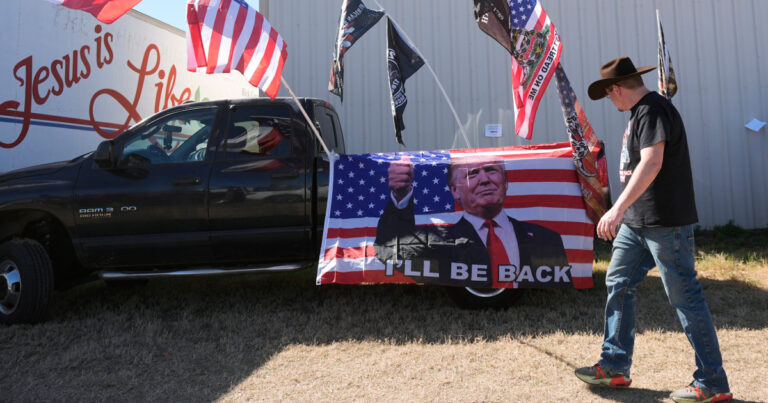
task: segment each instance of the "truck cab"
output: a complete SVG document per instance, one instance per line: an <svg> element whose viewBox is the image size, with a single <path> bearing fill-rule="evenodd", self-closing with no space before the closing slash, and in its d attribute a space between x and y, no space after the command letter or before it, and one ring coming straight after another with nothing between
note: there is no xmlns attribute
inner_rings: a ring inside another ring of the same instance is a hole
<svg viewBox="0 0 768 403"><path fill-rule="evenodd" d="M16 171L0 176L0 321L8 323L35 321L42 317L53 285L59 288L98 276L107 280L131 278L299 269L317 260L328 189L329 161L293 100L260 98L184 104L153 115L112 140L105 141L91 154L57 165ZM332 106L323 100L299 99L330 150L344 154L344 142L339 120Z"/></svg>

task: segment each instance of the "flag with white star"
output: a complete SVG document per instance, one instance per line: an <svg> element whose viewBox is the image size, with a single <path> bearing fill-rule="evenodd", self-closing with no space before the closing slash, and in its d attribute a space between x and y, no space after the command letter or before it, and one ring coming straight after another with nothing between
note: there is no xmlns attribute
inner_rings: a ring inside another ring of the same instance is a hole
<svg viewBox="0 0 768 403"><path fill-rule="evenodd" d="M658 10L657 11L658 48L658 65L657 63L658 81L659 93L668 99L670 99L677 93L677 86L676 79L670 55L665 42L664 34Z"/></svg>
<svg viewBox="0 0 768 403"><path fill-rule="evenodd" d="M334 163L334 194L330 203L330 217L336 219L373 219L373 228L387 204L389 192L387 170L391 162L408 158L414 165L414 202L417 213L454 212L454 202L445 180L450 157L448 151L436 151L432 152L409 152L354 155L345 155Z"/></svg>
<svg viewBox="0 0 768 403"><path fill-rule="evenodd" d="M538 0L509 0L510 14L511 41L514 47L511 59L514 102L516 119L515 130L520 137L530 140L532 136L535 118L538 106L559 62L562 49L559 35L554 25Z"/></svg>
<svg viewBox="0 0 768 403"><path fill-rule="evenodd" d="M507 189L504 205L505 212L516 219L541 225L561 234L571 270L574 288L592 288L592 245L594 226L585 212L584 201L572 158L572 149L569 143L549 144L498 148L342 155L332 164L325 222L317 275L317 284L398 283L412 283L418 281L402 274L387 275L384 263L377 259L374 246L379 219L392 199L388 169L393 162L410 161L413 165L413 201L415 226L453 226L462 217L463 211L455 202L449 187L447 177L451 159L476 154L490 155L503 161L507 175Z"/></svg>
<svg viewBox="0 0 768 403"><path fill-rule="evenodd" d="M607 174L604 170L598 170L597 157L599 150L599 141L576 96L561 64L558 63L556 80L567 131L572 148L574 164L583 190L583 195L588 215L596 225L607 209Z"/></svg>

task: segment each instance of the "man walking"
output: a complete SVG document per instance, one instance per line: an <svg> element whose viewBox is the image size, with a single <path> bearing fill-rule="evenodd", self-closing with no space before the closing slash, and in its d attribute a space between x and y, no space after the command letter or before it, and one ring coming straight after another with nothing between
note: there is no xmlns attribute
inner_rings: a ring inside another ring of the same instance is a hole
<svg viewBox="0 0 768 403"><path fill-rule="evenodd" d="M644 85L641 75L655 69L652 65L637 69L628 57L621 57L604 64L601 69L601 79L591 84L587 90L591 99L597 100L607 96L621 112L631 111L630 119L624 134L620 163L621 194L597 225L597 236L613 242L613 253L606 277L607 295L604 334L601 358L595 366L576 369L576 376L588 384L627 388L631 383L630 375L635 335L635 307L637 286L654 266L658 267L669 302L676 310L683 328L694 350L697 368L691 385L672 393L671 398L677 402L728 402L732 400L713 322L696 275L694 264L694 242L692 225L698 221L695 203L689 153L684 125L676 108L666 99Z"/></svg>

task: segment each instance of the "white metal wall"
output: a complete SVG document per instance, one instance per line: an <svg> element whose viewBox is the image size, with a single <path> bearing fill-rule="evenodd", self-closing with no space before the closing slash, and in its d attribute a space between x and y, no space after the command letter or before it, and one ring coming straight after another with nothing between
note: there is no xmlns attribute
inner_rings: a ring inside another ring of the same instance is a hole
<svg viewBox="0 0 768 403"><path fill-rule="evenodd" d="M757 133L746 130L743 125L754 117L768 122L768 28L763 20L768 14L768 1L663 0L543 0L543 4L560 32L565 50L560 60L598 136L606 142L614 199L620 191L617 170L621 137L629 113L618 113L609 100L595 102L588 99L586 87L599 76L599 68L606 60L628 54L637 65L656 64L657 42L655 12L659 8L680 90L673 100L686 124L692 159L700 225L706 227L733 222L745 228L768 227L768 127ZM332 49L339 17L341 0L261 0L261 9L288 44L288 57L284 77L297 95L327 98L340 112L347 143L347 152L357 153L401 150L395 140L389 100L385 59L386 27L384 19L358 41L345 56L345 96L343 104L327 91ZM528 144L514 134L509 57L503 48L476 27L471 0L378 0L399 24L437 73L456 109L474 147ZM408 105L406 109L404 139L408 150L465 147L454 119L429 70L424 67L406 82ZM532 144L567 140L554 80L539 107ZM486 123L502 123L504 136L499 139L483 137ZM656 72L644 75L648 88L656 88ZM377 9L375 0L364 0L369 7Z"/></svg>

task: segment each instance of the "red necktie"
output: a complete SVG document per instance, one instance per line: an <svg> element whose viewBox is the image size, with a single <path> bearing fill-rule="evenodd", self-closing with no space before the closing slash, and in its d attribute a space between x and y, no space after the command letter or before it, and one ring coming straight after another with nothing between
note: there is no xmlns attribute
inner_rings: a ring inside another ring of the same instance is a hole
<svg viewBox="0 0 768 403"><path fill-rule="evenodd" d="M498 265L506 265L510 264L509 258L507 254L504 246L500 238L496 235L494 230L495 222L492 220L486 220L484 226L488 228L488 232L487 236L486 245L490 259L493 282L494 287L498 284Z"/></svg>

